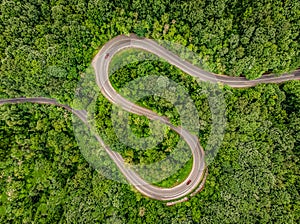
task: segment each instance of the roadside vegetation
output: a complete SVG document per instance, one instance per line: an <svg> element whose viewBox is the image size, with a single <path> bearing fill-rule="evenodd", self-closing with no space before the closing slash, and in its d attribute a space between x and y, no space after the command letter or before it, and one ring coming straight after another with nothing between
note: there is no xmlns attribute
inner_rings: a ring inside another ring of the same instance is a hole
<svg viewBox="0 0 300 224"><path fill-rule="evenodd" d="M169 155L172 150L176 145L179 139L179 135L165 126L162 127L166 130L162 132L163 136L163 141L151 148L147 149L142 147L138 149L134 149L126 144L126 142L120 142L120 137L117 133L125 132L125 126L128 122L133 135L138 139L146 137L149 137L149 132L151 132L149 128L149 120L148 118L135 115L131 115L122 110L125 114L126 113L129 117L128 121L124 120L119 121L120 123L125 125L115 126L113 124L113 120L111 116L112 112L112 105L104 96L100 95L99 99L98 97L96 116L96 124L100 135L114 151L121 153L127 163L132 164L150 164L161 160L165 158ZM156 138L155 134L152 139L154 143ZM121 117L122 118L126 118L126 115ZM124 136L125 141L128 137Z"/></svg>
<svg viewBox="0 0 300 224"><path fill-rule="evenodd" d="M225 88L228 121L224 141L215 159L209 166L209 173L204 190L186 202L168 208L161 202L145 198L132 190L129 186L108 180L91 168L80 153L73 135L70 114L60 108L30 104L9 105L1 106L0 128L1 170L0 186L1 192L0 223L17 222L29 222L35 220L46 223L52 222L79 223L83 222L118 223L128 222L143 223L154 223L159 219L164 223L176 222L237 223L271 222L278 223L299 223L300 195L299 153L300 139L299 133L300 121L299 113L300 91L300 82L289 82L281 85L268 84L246 89L237 89Z"/></svg>
<svg viewBox="0 0 300 224"><path fill-rule="evenodd" d="M227 1L221 0L212 1L208 0L200 1L195 0L171 2L172 1L140 0L132 2L128 1L92 0L77 0L55 1L46 0L34 1L7 0L0 3L0 55L1 61L0 98L43 95L57 98L64 102L72 102L74 91L78 81L100 47L112 38L120 34L136 33L141 36L157 39L173 41L182 45L196 52L207 69L215 73L226 74L232 76L245 76L251 79L256 78L267 72L281 73L291 71L300 67L299 49L300 45L299 37L300 5L298 0L283 1L279 0L256 1L244 0Z"/></svg>
<svg viewBox="0 0 300 224"><path fill-rule="evenodd" d="M173 187L183 182L187 178L190 173L191 169L192 169L193 159L191 158L182 168L175 173L169 177L157 183L154 183L154 185L161 187L168 188Z"/></svg>

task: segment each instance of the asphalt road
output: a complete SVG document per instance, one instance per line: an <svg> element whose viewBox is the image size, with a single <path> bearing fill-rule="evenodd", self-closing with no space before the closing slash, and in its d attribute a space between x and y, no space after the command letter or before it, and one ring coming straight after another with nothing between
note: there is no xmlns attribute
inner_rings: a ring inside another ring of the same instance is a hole
<svg viewBox="0 0 300 224"><path fill-rule="evenodd" d="M300 70L296 71L292 74L285 74L279 77L272 75L266 75L261 78L254 80L250 80L240 77L231 77L214 74L203 70L183 60L176 55L156 43L155 41L147 39L140 39L133 35L129 37L121 35L111 40L105 44L93 60L93 65L96 76L96 81L102 93L111 103L119 105L126 111L140 115L146 116L152 120L158 120L167 125L184 139L190 147L193 157L193 164L191 172L185 181L175 187L169 188L161 188L150 184L145 181L135 172L126 166L122 157L117 153L111 150L103 141L99 136L96 136L98 140L126 178L136 189L144 195L154 199L165 201L179 199L193 192L199 185L203 186L207 172L204 160L204 151L199 142L198 138L182 128L173 126L167 118L159 116L155 113L149 110L134 104L117 93L112 86L109 80L109 65L112 57L118 52L126 48L136 48L145 50L154 54L180 69L190 75L198 78L203 81L216 82L222 83L230 86L240 88L253 86L259 83L277 83L292 80L300 80ZM82 111L74 110L67 105L60 104L56 100L47 98L37 97L35 98L17 98L0 100L0 105L8 103L19 103L28 102L44 104L50 104L63 107L77 116L88 125L86 111ZM188 180L192 181L188 184L186 184ZM109 53L109 57L105 56Z"/></svg>
<svg viewBox="0 0 300 224"><path fill-rule="evenodd" d="M204 152L199 142L198 138L180 127L174 127L167 118L159 116L152 111L136 105L120 95L115 90L112 86L109 80L109 65L112 57L121 50L128 48L135 48L144 50L150 52L167 61L186 73L203 81L207 81L215 83L219 82L234 87L248 87L253 86L259 83L276 83L300 78L299 73L287 74L277 77L273 75L268 75L256 80L250 80L240 77L231 77L214 74L203 70L183 60L173 53L169 51L152 40L148 39L142 39L138 38L134 35L126 36L121 35L113 39L106 43L95 57L93 61L93 65L96 75L96 81L102 93L111 103L119 105L126 111L140 115L144 115L153 120L159 120L176 132L189 144L193 157L193 164L191 172L185 181L175 187L166 189L157 187L147 183L138 176L134 174L127 175L124 173L131 172L124 167L122 160L117 161L117 164L124 174L129 182L135 185L136 189L146 196L160 200L172 200L180 198L192 192L200 184L203 179L205 171ZM192 180L189 185L186 184L188 180ZM109 53L109 57L105 56Z"/></svg>

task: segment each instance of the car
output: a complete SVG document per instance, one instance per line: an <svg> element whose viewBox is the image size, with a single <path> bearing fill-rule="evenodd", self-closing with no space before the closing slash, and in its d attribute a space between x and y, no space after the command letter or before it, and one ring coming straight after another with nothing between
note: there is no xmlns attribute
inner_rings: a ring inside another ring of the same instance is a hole
<svg viewBox="0 0 300 224"><path fill-rule="evenodd" d="M109 57L109 53L108 52L105 56L105 60L106 59Z"/></svg>
<svg viewBox="0 0 300 224"><path fill-rule="evenodd" d="M188 180L186 184L187 185L189 185L191 182L191 180Z"/></svg>

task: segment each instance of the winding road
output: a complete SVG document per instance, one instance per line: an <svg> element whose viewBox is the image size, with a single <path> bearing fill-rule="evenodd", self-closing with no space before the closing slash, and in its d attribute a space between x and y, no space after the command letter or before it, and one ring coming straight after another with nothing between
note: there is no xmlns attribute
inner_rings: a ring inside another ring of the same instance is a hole
<svg viewBox="0 0 300 224"><path fill-rule="evenodd" d="M204 160L204 151L199 142L199 139L181 127L174 127L166 117L161 117L152 111L134 104L120 95L116 91L112 86L109 80L109 67L112 57L121 50L127 48L138 48L152 53L172 64L184 72L203 81L217 83L221 83L238 88L254 86L259 83L278 83L290 80L300 80L300 69L291 74L285 74L279 77L272 75L267 75L255 80L248 80L242 77L232 77L214 74L203 70L183 60L173 53L158 44L154 41L149 39L139 38L134 35L127 36L121 35L114 38L105 44L98 53L93 60L93 65L96 77L96 81L102 93L111 103L119 105L126 111L139 115L143 115L152 120L158 120L167 125L181 136L187 143L192 151L193 159L193 164L192 169L187 179L175 187L169 188L161 188L150 184L145 181L135 172L126 166L122 157L117 153L111 150L98 135L97 139L130 183L140 192L144 195L154 199L166 201L174 200L182 198L190 194L194 195L196 189L202 189L207 175L207 170ZM70 106L58 103L55 99L37 97L35 98L17 98L0 100L0 105L10 103L21 103L28 102L44 104L50 104L63 107L81 119L88 126L87 115L86 111L72 109ZM187 180L191 181L187 186Z"/></svg>

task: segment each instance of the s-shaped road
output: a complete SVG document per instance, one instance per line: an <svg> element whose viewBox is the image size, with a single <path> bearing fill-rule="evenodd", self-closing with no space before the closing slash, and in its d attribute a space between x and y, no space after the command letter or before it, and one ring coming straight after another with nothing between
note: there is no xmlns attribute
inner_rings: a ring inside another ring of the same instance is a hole
<svg viewBox="0 0 300 224"><path fill-rule="evenodd" d="M279 77L272 75L267 75L255 80L248 80L242 77L230 77L221 75L217 75L203 70L183 60L179 57L158 44L154 41L149 39L141 39L133 35L127 36L121 35L114 38L105 44L93 60L93 65L96 76L96 81L103 95L112 103L120 106L127 111L139 115L143 115L153 120L159 120L176 132L185 140L190 147L193 157L193 162L192 169L188 177L180 184L171 188L161 188L150 184L145 181L135 172L126 166L122 157L117 153L111 150L103 141L99 136L96 136L100 143L124 175L130 184L134 185L137 190L144 195L157 200L169 201L181 198L193 192L199 185L203 185L207 174L204 159L204 151L199 142L198 138L180 127L173 126L167 118L159 116L155 113L149 110L134 104L120 95L116 91L112 86L109 80L109 65L113 56L118 52L126 48L136 48L144 50L154 54L170 63L186 73L201 80L215 83L218 82L237 88L248 87L254 86L259 83L277 83L292 80L300 80L300 71L298 70L291 74L285 74ZM20 98L0 100L0 104L29 102L47 104L51 104L63 107L79 117L83 122L87 124L86 111L82 111L74 110L67 105L59 104L56 100L47 98L38 97L36 98ZM187 186L187 180L191 181Z"/></svg>

